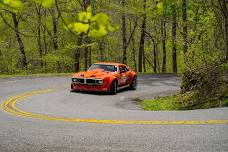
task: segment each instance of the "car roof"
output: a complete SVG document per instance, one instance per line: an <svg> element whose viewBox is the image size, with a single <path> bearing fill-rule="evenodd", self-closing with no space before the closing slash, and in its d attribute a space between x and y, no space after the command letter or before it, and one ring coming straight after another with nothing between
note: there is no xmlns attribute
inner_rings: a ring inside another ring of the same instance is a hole
<svg viewBox="0 0 228 152"><path fill-rule="evenodd" d="M93 64L97 64L110 65L116 65L116 66L120 65L124 65L125 64L115 62L98 62ZM126 66L127 65L125 65L125 66Z"/></svg>

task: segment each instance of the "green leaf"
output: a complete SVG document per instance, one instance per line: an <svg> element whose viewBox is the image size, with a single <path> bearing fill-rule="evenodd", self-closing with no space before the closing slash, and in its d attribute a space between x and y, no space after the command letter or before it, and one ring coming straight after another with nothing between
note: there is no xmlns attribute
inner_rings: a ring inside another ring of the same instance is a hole
<svg viewBox="0 0 228 152"><path fill-rule="evenodd" d="M162 14L164 10L164 6L162 2L159 2L157 5L157 12L158 14Z"/></svg>
<svg viewBox="0 0 228 152"><path fill-rule="evenodd" d="M43 7L48 8L54 5L55 4L55 0L36 0L34 1L42 5Z"/></svg>
<svg viewBox="0 0 228 152"><path fill-rule="evenodd" d="M114 25L108 25L107 30L108 28L108 31L112 32L116 30L118 28Z"/></svg>
<svg viewBox="0 0 228 152"><path fill-rule="evenodd" d="M73 24L72 29L72 30L78 34L85 33L87 33L89 29L89 24L86 24L77 22Z"/></svg>
<svg viewBox="0 0 228 152"><path fill-rule="evenodd" d="M42 0L42 6L44 7L48 7L46 8L53 6L55 2L55 0Z"/></svg>
<svg viewBox="0 0 228 152"><path fill-rule="evenodd" d="M78 15L78 20L81 22L89 22L91 20L92 14L91 12L80 12Z"/></svg>
<svg viewBox="0 0 228 152"><path fill-rule="evenodd" d="M97 23L101 25L105 25L105 26L109 24L109 16L103 13L100 13L96 14L93 18L93 20L97 22Z"/></svg>
<svg viewBox="0 0 228 152"><path fill-rule="evenodd" d="M23 7L23 5L22 1L18 0L3 0L3 3L8 6L15 9L19 9Z"/></svg>
<svg viewBox="0 0 228 152"><path fill-rule="evenodd" d="M102 37L108 34L108 33L105 26L101 25L100 25L98 29L94 29L96 28L90 30L89 35L89 37L92 37L97 38Z"/></svg>

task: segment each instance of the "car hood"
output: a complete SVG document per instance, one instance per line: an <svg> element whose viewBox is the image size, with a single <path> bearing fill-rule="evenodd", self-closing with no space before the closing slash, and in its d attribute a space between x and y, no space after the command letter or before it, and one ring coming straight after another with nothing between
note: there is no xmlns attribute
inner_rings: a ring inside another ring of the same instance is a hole
<svg viewBox="0 0 228 152"><path fill-rule="evenodd" d="M113 76L113 73L111 72L105 71L102 69L97 69L93 70L87 71L77 73L72 76L75 78L93 78L104 79L104 78L109 76Z"/></svg>

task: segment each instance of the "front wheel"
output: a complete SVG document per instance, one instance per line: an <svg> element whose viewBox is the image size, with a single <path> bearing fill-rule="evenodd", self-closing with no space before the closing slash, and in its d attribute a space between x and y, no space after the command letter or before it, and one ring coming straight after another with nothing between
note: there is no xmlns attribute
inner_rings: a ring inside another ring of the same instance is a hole
<svg viewBox="0 0 228 152"><path fill-rule="evenodd" d="M138 78L134 77L131 84L130 85L130 89L132 90L136 90L137 88L137 79Z"/></svg>
<svg viewBox="0 0 228 152"><path fill-rule="evenodd" d="M117 82L118 81L114 80L111 85L109 91L110 94L113 95L117 94Z"/></svg>

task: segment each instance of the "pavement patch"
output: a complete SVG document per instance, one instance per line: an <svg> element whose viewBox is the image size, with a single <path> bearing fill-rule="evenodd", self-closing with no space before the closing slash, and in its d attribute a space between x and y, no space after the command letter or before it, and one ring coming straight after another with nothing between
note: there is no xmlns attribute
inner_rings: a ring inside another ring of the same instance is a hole
<svg viewBox="0 0 228 152"><path fill-rule="evenodd" d="M72 118L62 117L58 117L34 113L25 111L17 107L16 104L26 97L28 97L41 94L43 93L47 93L55 91L57 89L48 89L44 90L38 90L25 93L15 96L13 96L4 101L4 103L2 107L2 109L0 104L0 108L13 115L18 116L29 118L44 120L53 121L75 122L82 123L88 123L107 124L114 124L139 125L203 125L224 124L228 124L228 120L179 120L173 121L153 120L112 120L92 119Z"/></svg>

